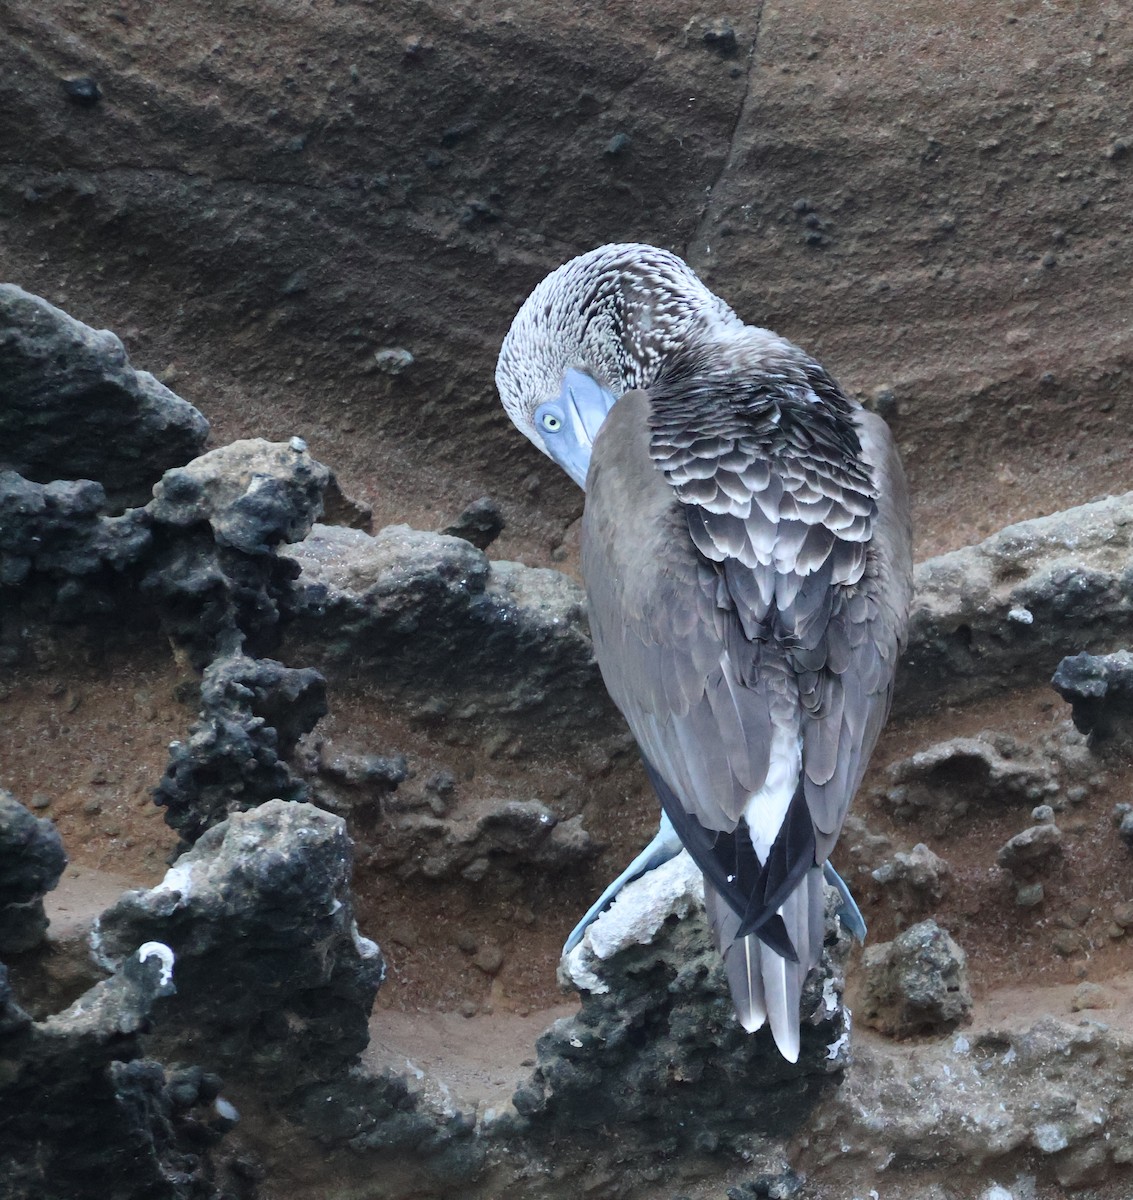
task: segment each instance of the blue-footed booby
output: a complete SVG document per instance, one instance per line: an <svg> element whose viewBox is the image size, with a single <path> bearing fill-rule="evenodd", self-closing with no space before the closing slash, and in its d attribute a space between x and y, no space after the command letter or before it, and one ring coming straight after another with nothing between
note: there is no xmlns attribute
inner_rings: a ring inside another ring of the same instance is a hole
<svg viewBox="0 0 1133 1200"><path fill-rule="evenodd" d="M911 594L911 533L904 473L886 423L848 396L813 358L773 332L746 324L674 254L643 244L614 244L577 257L545 278L522 305L502 345L495 378L505 409L518 428L586 490L581 559L595 655L608 691L634 734L664 813L658 835L589 911L566 945L571 947L623 883L686 847L704 875L707 918L724 961L738 1020L751 1032L767 1023L784 1058L799 1058L799 995L823 942L824 875L840 888L850 928L864 935L860 913L827 862L889 709Z"/></svg>

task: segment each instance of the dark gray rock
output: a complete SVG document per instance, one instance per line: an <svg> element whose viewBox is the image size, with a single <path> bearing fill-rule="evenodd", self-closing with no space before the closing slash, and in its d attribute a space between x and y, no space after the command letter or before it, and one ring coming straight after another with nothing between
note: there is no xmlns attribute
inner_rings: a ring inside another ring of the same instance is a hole
<svg viewBox="0 0 1133 1200"><path fill-rule="evenodd" d="M524 747L537 747L565 732L614 740L624 735L624 726L608 700L593 659L581 588L558 572L493 561L463 539L393 525L372 537L356 530L316 525L308 538L283 552L301 568L296 585L296 618L291 635L292 656L326 665L328 673L339 679L363 674L425 726L443 721L449 736L485 721L521 737Z"/></svg>
<svg viewBox="0 0 1133 1200"><path fill-rule="evenodd" d="M559 1020L538 1040L536 1070L513 1096L521 1127L531 1139L572 1139L603 1153L610 1129L617 1128L620 1154L668 1155L717 1148L746 1155L756 1152L768 1137L789 1135L835 1085L847 1062L848 1022L841 1001L843 966L850 942L834 916L836 902L831 891L827 915L827 943L820 966L810 975L802 999L802 1050L795 1066L781 1058L767 1029L749 1036L735 1018L721 959L714 948L704 918L700 874L684 854L625 888L613 908L603 914L563 964L562 973L583 991L579 1014Z"/></svg>
<svg viewBox="0 0 1133 1200"><path fill-rule="evenodd" d="M939 835L948 832L975 806L996 807L1011 803L1031 806L1059 791L1058 766L1034 747L1026 746L1005 735L988 733L973 737L956 738L939 743L893 764L887 771L894 785L880 795L881 803L899 818L916 822L918 827Z"/></svg>
<svg viewBox="0 0 1133 1200"><path fill-rule="evenodd" d="M482 497L465 509L452 524L440 532L444 535L462 538L484 552L498 537L505 527L505 521L498 504L489 497Z"/></svg>
<svg viewBox="0 0 1133 1200"><path fill-rule="evenodd" d="M106 516L106 496L101 485L91 481L57 481L46 484L34 483L11 470L0 470L0 592L11 605L18 593L30 611L37 611L54 621L66 621L103 614L115 607L115 592L124 576L149 549L152 541L145 510L132 510L120 517Z"/></svg>
<svg viewBox="0 0 1133 1200"><path fill-rule="evenodd" d="M48 925L43 905L43 896L55 887L67 863L60 836L50 819L36 817L7 791L0 787L0 955L16 954L32 949L41 942Z"/></svg>
<svg viewBox="0 0 1133 1200"><path fill-rule="evenodd" d="M1133 637L1133 495L1128 493L1007 527L980 543L918 564L907 649L897 681L896 712L921 712L939 703L956 703L1050 678L1061 658L1081 651L1114 651Z"/></svg>
<svg viewBox="0 0 1133 1200"><path fill-rule="evenodd" d="M125 953L117 973L92 988L66 1010L36 1024L19 1007L11 994L5 968L0 964L0 1193L8 1200L67 1200L94 1195L112 1200L208 1200L240 1195L244 1189L225 1187L207 1152L226 1132L214 1120L219 1080L191 1097L159 1063L143 1058L140 1037L160 999L173 993L173 957L167 947L151 943Z"/></svg>
<svg viewBox="0 0 1133 1200"><path fill-rule="evenodd" d="M972 999L967 977L966 955L950 935L930 919L908 928L891 942L867 947L863 958L864 985L860 1016L863 1023L886 1034L897 1037L945 1033L970 1018Z"/></svg>
<svg viewBox="0 0 1133 1200"><path fill-rule="evenodd" d="M210 829L153 890L127 892L100 917L91 939L102 962L114 967L140 942L161 940L173 950L177 964L177 992L156 1006L149 1050L167 1060L196 1062L227 1077L253 1079L281 1098L343 1074L356 1060L368 1042L367 1018L385 970L379 947L357 933L350 894L351 846L342 819L310 806L273 800Z"/></svg>
<svg viewBox="0 0 1133 1200"><path fill-rule="evenodd" d="M1126 755L1133 749L1133 653L1123 650L1107 655L1093 655L1082 653L1062 659L1052 679L1052 686L1072 707L1072 717L1076 729L1089 736L1091 748L1104 748L1099 745L1108 742L1108 747Z"/></svg>
<svg viewBox="0 0 1133 1200"><path fill-rule="evenodd" d="M441 1181L444 1195L475 1180L486 1163L489 1146L472 1112L454 1111L440 1112L410 1088L405 1078L385 1071L377 1075L353 1074L329 1086L313 1086L296 1099L292 1112L307 1133L325 1145L347 1145L356 1153L369 1152L382 1158L400 1157L422 1171L434 1187Z"/></svg>
<svg viewBox="0 0 1133 1200"><path fill-rule="evenodd" d="M58 479L98 481L115 505L144 504L162 473L193 458L203 449L209 426L199 412L147 373L133 370L120 340L110 332L93 330L43 300L13 285L0 284L0 469L10 469L40 484Z"/></svg>
<svg viewBox="0 0 1133 1200"><path fill-rule="evenodd" d="M947 893L951 872L949 865L922 843L917 843L910 852L899 852L872 872L872 879L883 888L885 896L902 919L921 915L940 902Z"/></svg>
<svg viewBox="0 0 1133 1200"><path fill-rule="evenodd" d="M279 643L280 631L289 609L295 563L276 554L279 543L304 537L321 509L321 496L331 474L309 455L300 438L284 444L253 439L218 449L163 477L147 510L154 529L156 549L147 559L139 588L159 613L163 628L199 670L219 655L243 651L259 657L272 652Z"/></svg>
<svg viewBox="0 0 1133 1200"><path fill-rule="evenodd" d="M321 507L321 491L330 478L327 469L290 443L238 442L166 473L148 506L108 518L102 486L90 481L35 484L14 473L0 471L0 591L8 604L27 618L121 626L120 612L129 612L130 629L160 628L199 670L220 654L273 652L288 614L296 565L274 552L281 539L304 537Z"/></svg>
<svg viewBox="0 0 1133 1200"><path fill-rule="evenodd" d="M292 771L285 760L293 753L300 737L310 731L327 710L325 680L316 670L286 667L271 659L251 659L238 654L216 659L205 669L201 684L201 710L187 741L171 744L169 765L154 792L154 802L166 809L165 821L182 836L182 849L196 841L202 833L233 814L270 800L305 801L310 798L307 784Z"/></svg>
<svg viewBox="0 0 1133 1200"><path fill-rule="evenodd" d="M1058 826L1048 821L1030 827L1015 835L998 851L996 860L999 865L1018 879L1030 879L1047 867L1051 860L1062 853L1062 833Z"/></svg>
<svg viewBox="0 0 1133 1200"><path fill-rule="evenodd" d="M1123 802L1114 807L1114 821L1117 826L1119 834L1126 845L1133 849L1133 805Z"/></svg>

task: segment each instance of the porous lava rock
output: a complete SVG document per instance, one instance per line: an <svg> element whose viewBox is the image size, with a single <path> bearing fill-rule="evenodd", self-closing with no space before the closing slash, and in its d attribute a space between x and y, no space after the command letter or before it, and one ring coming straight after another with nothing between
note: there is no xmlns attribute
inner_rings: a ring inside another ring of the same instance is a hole
<svg viewBox="0 0 1133 1200"><path fill-rule="evenodd" d="M953 738L933 745L891 765L887 773L894 784L880 795L882 804L896 816L938 834L948 833L974 806L993 808L1008 804L1036 804L1059 791L1059 775L1055 763L1033 747L1022 745L1012 738L990 733L974 737Z"/></svg>
<svg viewBox="0 0 1133 1200"><path fill-rule="evenodd" d="M850 940L835 917L837 898L829 892L826 944L820 964L809 976L801 1001L802 1047L798 1065L786 1063L766 1029L750 1036L735 1019L722 961L713 945L704 916L701 876L685 853L628 885L562 964L563 976L583 991L579 1014L558 1020L537 1042L537 1064L530 1079L514 1095L514 1105L530 1138L572 1138L599 1147L608 1128L618 1127L623 1149L634 1144L667 1155L719 1147L743 1154L758 1152L767 1138L792 1133L839 1078L847 1062L848 1022L841 1000L843 967Z"/></svg>
<svg viewBox="0 0 1133 1200"><path fill-rule="evenodd" d="M441 531L444 535L462 538L482 551L486 550L498 537L505 527L506 523L498 503L491 498L485 496L475 501L464 510L451 525Z"/></svg>
<svg viewBox="0 0 1133 1200"><path fill-rule="evenodd" d="M1091 748L1115 750L1127 756L1133 748L1133 655L1125 649L1108 655L1094 655L1083 653L1063 658L1052 678L1052 687L1071 705L1074 724L1079 731L1089 736Z"/></svg>
<svg viewBox="0 0 1133 1200"><path fill-rule="evenodd" d="M1127 493L1008 526L981 542L922 562L915 569L915 598L911 609L908 646L897 681L896 706L903 712L923 711L935 704L960 702L1049 678L1061 658L1080 650L1115 650L1133 633L1133 577L1127 567L1133 552L1133 493Z"/></svg>
<svg viewBox="0 0 1133 1200"><path fill-rule="evenodd" d="M427 812L389 813L369 857L378 867L391 868L399 879L425 878L433 880L459 878L475 883L496 883L524 867L533 866L552 873L576 868L596 855L598 849L583 826L580 815L562 821L540 801L505 800L489 803L487 811L476 817L439 817Z"/></svg>
<svg viewBox="0 0 1133 1200"><path fill-rule="evenodd" d="M954 1173L947 1195L975 1195L991 1173L1017 1171L1020 1153L1064 1187L1081 1187L1133 1162L1133 1097L1125 1080L1133 1061L1133 1038L1096 1020L1065 1021L1048 1016L1010 1028L998 1025L919 1045L911 1055L906 1047L866 1037L857 1040L848 1085L834 1094L805 1132L818 1174L822 1167L857 1162L855 1195L897 1179L915 1163Z"/></svg>
<svg viewBox="0 0 1133 1200"><path fill-rule="evenodd" d="M871 872L872 879L881 886L887 899L902 920L914 915L920 915L941 902L948 889L951 873L948 863L923 843L918 843L908 852L899 852Z"/></svg>
<svg viewBox="0 0 1133 1200"><path fill-rule="evenodd" d="M967 960L963 949L933 920L929 919L910 927L892 941L868 947L863 960L864 979L860 1018L868 1026L886 1034L897 1037L944 1033L969 1019L972 1007L972 997L967 976Z"/></svg>
<svg viewBox="0 0 1133 1200"><path fill-rule="evenodd" d="M173 957L167 947L152 942L125 951L115 974L94 986L67 1009L36 1023L21 1009L11 991L6 970L0 964L0 1193L8 1200L68 1200L85 1195L116 1200L211 1200L247 1194L237 1181L221 1181L205 1151L231 1127L236 1111L218 1096L220 1081L211 1076L188 1094L178 1073L168 1074L162 1064L144 1057L140 1039L159 1001L173 992Z"/></svg>
<svg viewBox="0 0 1133 1200"><path fill-rule="evenodd" d="M356 931L350 888L351 846L342 819L305 804L272 800L246 813L236 813L204 834L152 890L127 892L99 918L91 938L99 958L110 967L120 963L140 942L161 941L175 954L177 991L155 1007L151 1050L167 1060L195 1062L229 1077L251 1078L283 1099L305 1087L340 1075L356 1061L368 1040L367 1020L386 968L379 948Z"/></svg>
<svg viewBox="0 0 1133 1200"><path fill-rule="evenodd" d="M581 588L559 572L489 559L465 539L390 525L372 536L358 530L316 525L307 538L282 552L298 565L294 627L288 643L296 656L325 663L328 673L339 679L363 673L419 721L471 722L488 721L523 738L524 745L539 745L552 726L558 735L588 732L607 739L625 731L605 693L593 658Z"/></svg>
<svg viewBox="0 0 1133 1200"><path fill-rule="evenodd" d="M0 955L16 954L32 949L40 943L49 925L43 905L43 896L55 887L67 863L62 841L50 819L36 817L9 792L0 787Z"/></svg>
<svg viewBox="0 0 1133 1200"><path fill-rule="evenodd" d="M289 610L291 583L297 573L294 562L275 553L281 541L305 537L321 508L321 494L331 474L311 456L300 439L278 444L255 439L223 447L163 476L146 511L155 528L156 548L146 560L140 588L158 610L163 628L199 670L219 655L242 651L260 657L279 645L281 626Z"/></svg>
<svg viewBox="0 0 1133 1200"><path fill-rule="evenodd" d="M133 369L121 341L111 331L95 331L47 302L12 284L0 284L0 466L41 484L59 480L94 480L118 506L146 504L153 486L165 470L187 462L201 452L208 434L208 423L198 411L148 374Z"/></svg>
<svg viewBox="0 0 1133 1200"><path fill-rule="evenodd" d="M1031 879L1045 868L1053 858L1062 854L1063 838L1061 828L1049 821L1031 826L1010 838L998 851L996 860L999 865L1018 879Z"/></svg>
<svg viewBox="0 0 1133 1200"><path fill-rule="evenodd" d="M187 741L171 744L169 765L154 792L154 802L166 809L165 821L182 836L182 849L196 841L203 832L233 814L269 800L305 801L310 797L306 782L295 775L285 760L292 754L300 737L309 732L327 711L325 680L311 668L289 668L271 659L253 659L237 654L213 660L203 673L200 689L200 712Z"/></svg>
<svg viewBox="0 0 1133 1200"><path fill-rule="evenodd" d="M88 480L36 483L11 470L0 470L0 592L10 613L19 605L24 611L59 623L98 616L115 609L125 578L153 545L145 510L133 509L118 517L107 515L107 497L101 484Z"/></svg>

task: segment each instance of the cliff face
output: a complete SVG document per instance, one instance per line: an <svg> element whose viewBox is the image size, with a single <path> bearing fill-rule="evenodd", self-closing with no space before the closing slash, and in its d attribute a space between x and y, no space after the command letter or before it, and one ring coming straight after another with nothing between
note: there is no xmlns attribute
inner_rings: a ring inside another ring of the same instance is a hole
<svg viewBox="0 0 1133 1200"><path fill-rule="evenodd" d="M1127 488L1132 434L1122 414L1131 358L1126 322L1132 49L1118 6L1021 3L991 13L983 3L887 5L858 0L837 10L814 0L691 16L681 4L231 4L191 0L172 9L128 2L88 8L15 0L0 18L12 55L0 82L0 135L11 148L0 171L4 264L9 276L98 326L111 326L212 420L216 437L303 435L382 516L427 526L489 491L501 499L510 525L503 552L539 559L558 543L579 507L571 486L509 433L493 395L492 368L498 343L522 297L546 271L576 252L610 240L648 240L682 252L741 313L800 342L894 421L907 456L925 551L953 548L1006 522ZM102 98L84 105L63 91L61 77L89 76Z"/></svg>
<svg viewBox="0 0 1133 1200"><path fill-rule="evenodd" d="M1082 731L1046 684L1062 656L1127 646L1133 581L1133 430L1127 309L1133 41L1119 5L1071 5L785 4L692 15L680 6L282 2L91 5L13 0L0 13L8 55L0 79L0 274L0 329L0 785L11 878L0 915L16 933L0 952L0 1081L28 1112L0 1152L26 1196L44 1196L46 1162L69 1200L94 1163L102 1195L373 1196L730 1196L1045 1197L1068 1185L1127 1196L1131 888L1128 747L1125 658L1077 659L1067 691ZM658 908L654 941L590 962L582 1007L556 993L557 949L582 910L651 834L657 808L594 665L574 562L581 494L506 423L491 380L499 339L533 283L571 255L609 240L648 240L681 252L739 312L800 342L894 426L909 469L918 526L917 604L894 714L839 847L838 868L862 900L871 944L858 958L832 919L824 971L812 979L806 1074L793 1075L761 1041L738 1037L688 879ZM33 1104L86 1120L73 1154ZM35 846L71 859L55 892Z"/></svg>

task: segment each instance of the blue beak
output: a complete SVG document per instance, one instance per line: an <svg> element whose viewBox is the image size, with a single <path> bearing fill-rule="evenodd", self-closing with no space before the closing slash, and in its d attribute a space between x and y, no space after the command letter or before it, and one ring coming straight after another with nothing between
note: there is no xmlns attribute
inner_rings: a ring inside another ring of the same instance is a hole
<svg viewBox="0 0 1133 1200"><path fill-rule="evenodd" d="M535 413L535 425L551 458L584 490L594 440L616 398L588 374L573 368L565 373L560 393L555 399L539 406Z"/></svg>

